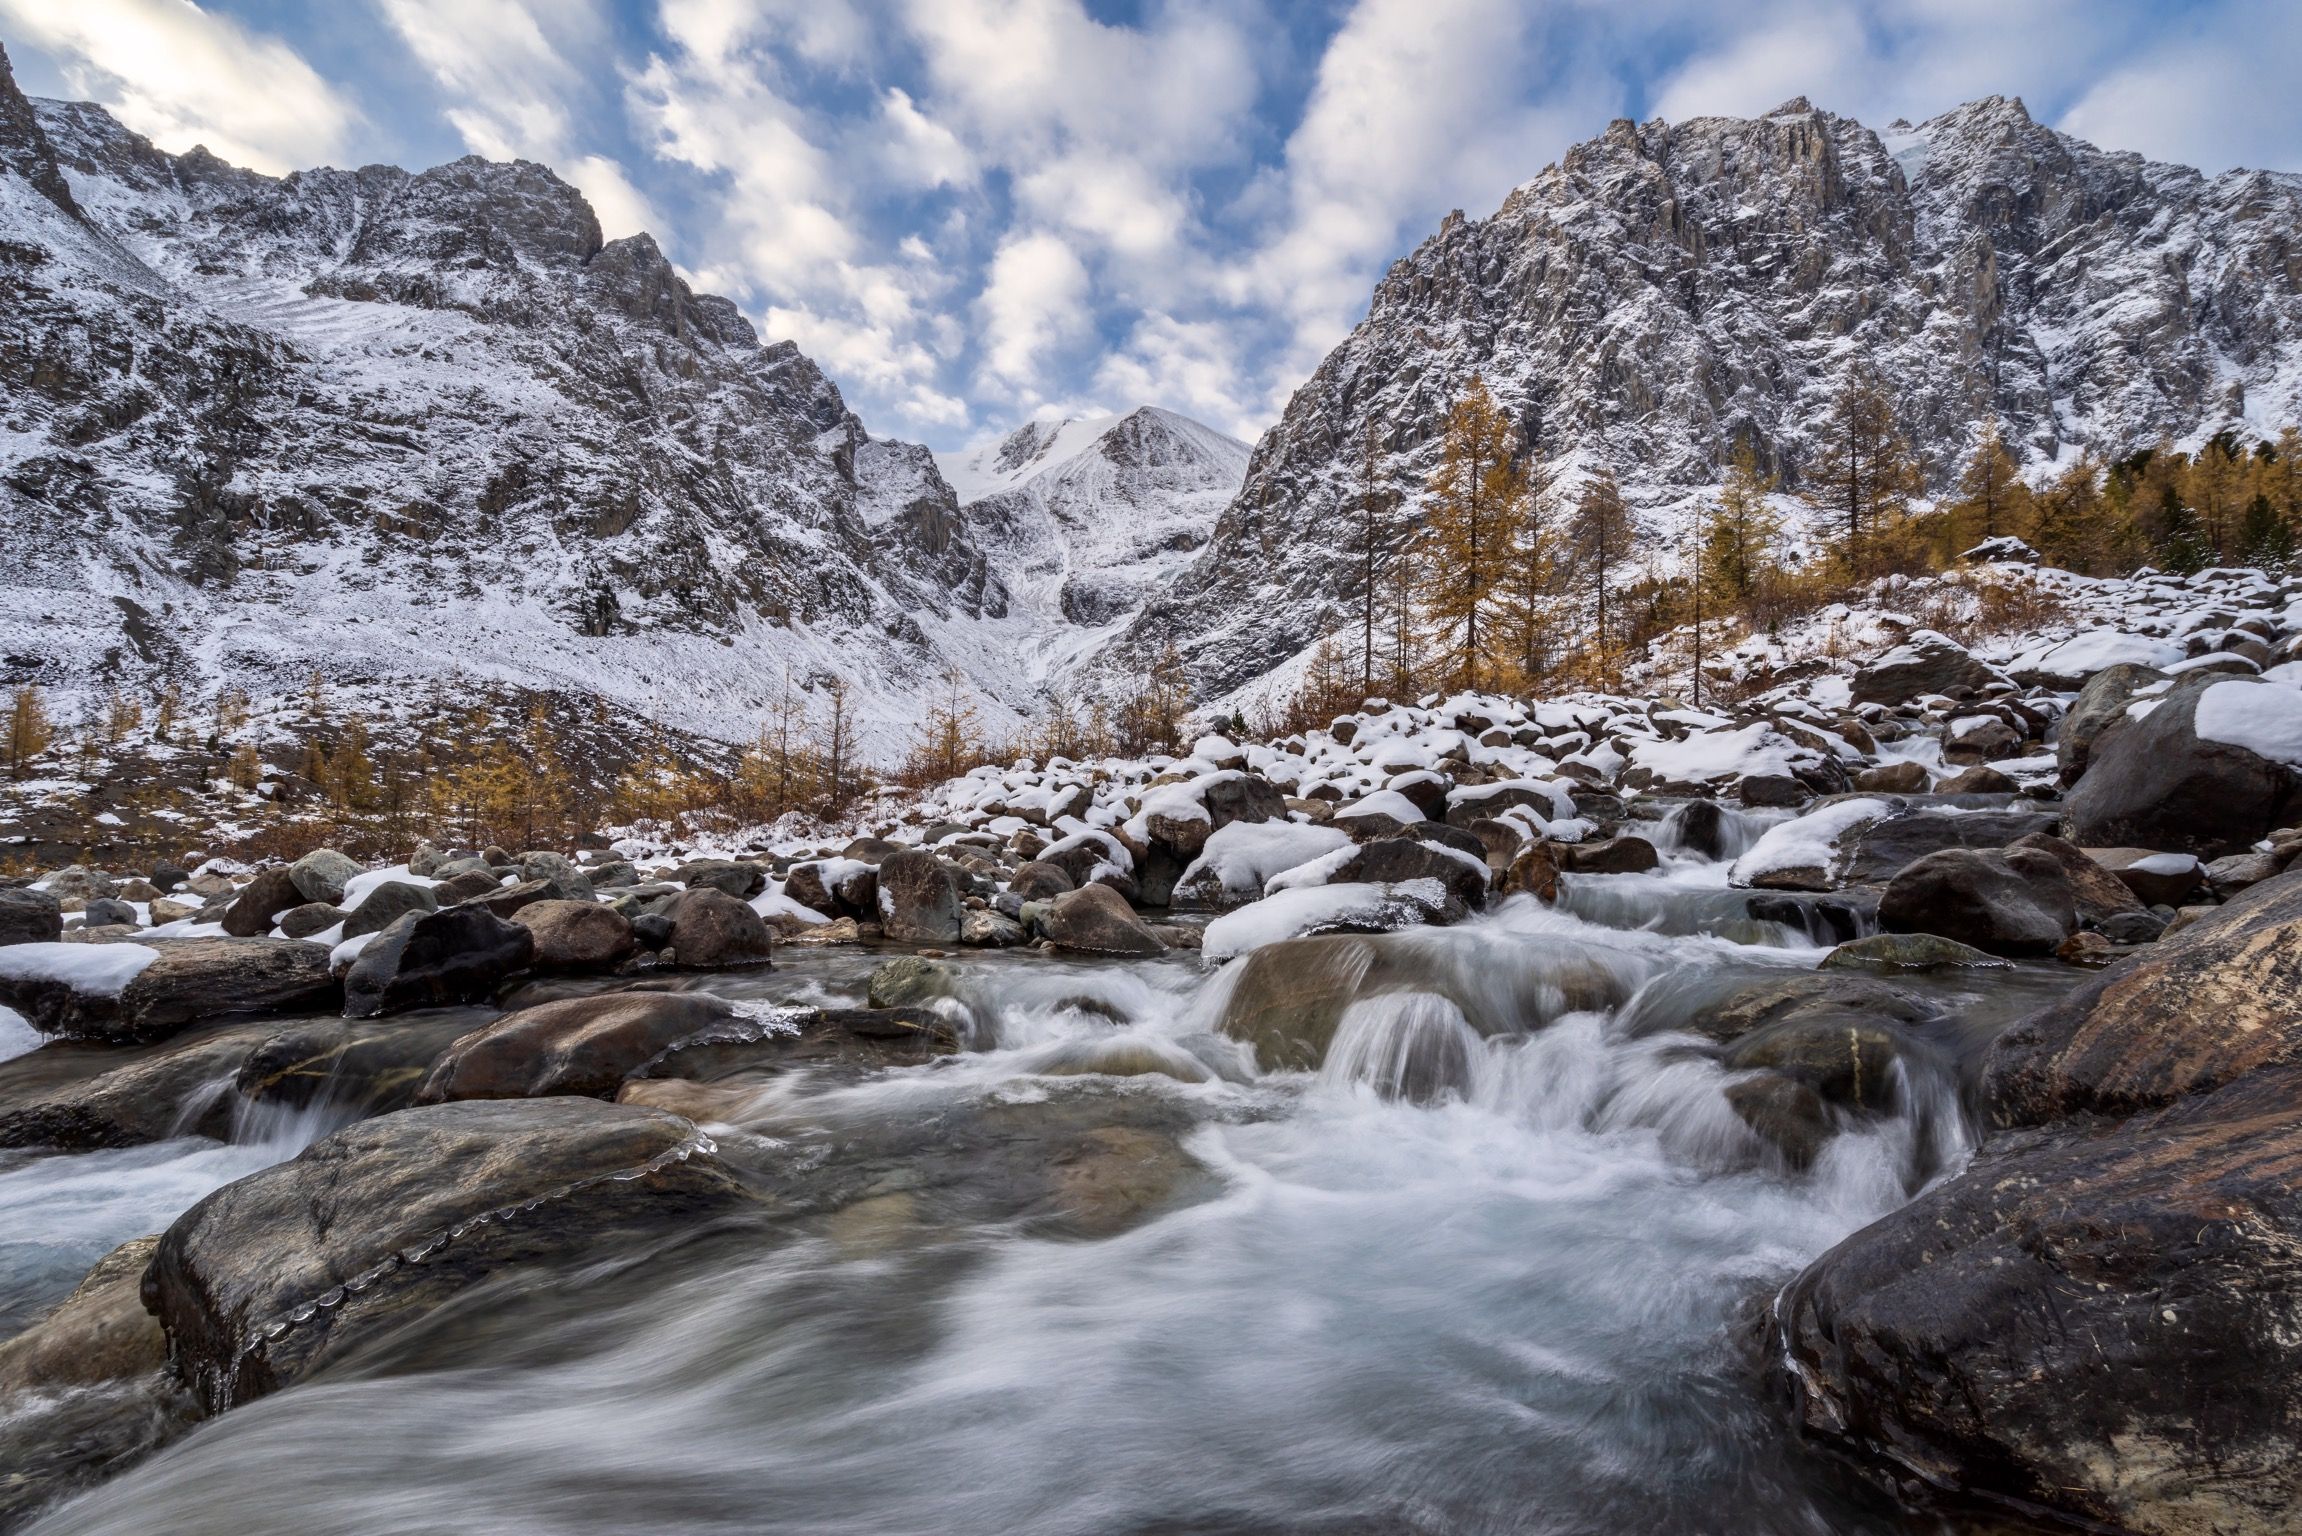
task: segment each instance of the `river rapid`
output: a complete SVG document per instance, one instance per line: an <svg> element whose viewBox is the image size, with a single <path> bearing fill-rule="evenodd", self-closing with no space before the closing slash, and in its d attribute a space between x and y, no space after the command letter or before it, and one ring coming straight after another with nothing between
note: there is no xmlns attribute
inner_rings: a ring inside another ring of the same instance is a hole
<svg viewBox="0 0 2302 1536"><path fill-rule="evenodd" d="M224 1415L31 1527L61 1533L849 1533L1898 1532L1935 1528L1793 1440L1766 1389L1756 1324L1774 1290L1827 1248L1961 1163L1973 1140L1961 1088L1988 1033L2070 983L2047 965L1897 982L1942 1004L1946 1019L1900 1069L1894 1112L1848 1124L1803 1171L1764 1154L1721 1095L1727 1070L1680 1027L1731 979L1814 968L1825 949L1797 927L1753 920L1719 864L1674 851L1656 874L1573 878L1555 910L1520 897L1470 924L1413 939L1429 983L1353 1003L1319 1071L1263 1074L1217 1029L1241 964L1210 971L1193 955L1100 964L1027 954L964 956L954 1011L971 1048L934 1066L774 1089L711 1129L750 1158L804 1160L837 1127L935 1123L985 1105L1088 1115L1145 1101L1175 1122L1192 1170L1109 1236L1050 1233L1027 1219L972 1220L905 1195L901 1178L833 1218L717 1234L567 1275L481 1287L372 1358ZM112 1244L162 1227L206 1191L287 1155L334 1126L325 1111L124 1152L21 1158L0 1168L0 1274L11 1331L54 1302ZM767 974L709 978L728 997L854 1005L880 953L793 948ZM1599 971L1629 997L1621 1007L1575 1012L1568 976Z"/></svg>

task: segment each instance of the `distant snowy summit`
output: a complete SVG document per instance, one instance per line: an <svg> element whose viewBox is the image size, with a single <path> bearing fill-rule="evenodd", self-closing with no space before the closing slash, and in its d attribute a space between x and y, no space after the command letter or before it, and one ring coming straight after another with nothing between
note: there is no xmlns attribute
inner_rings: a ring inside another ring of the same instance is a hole
<svg viewBox="0 0 2302 1536"><path fill-rule="evenodd" d="M1185 416L1150 405L1119 415L1026 423L995 443L938 462L963 504L963 520L1003 581L1015 611L1092 628L1132 617L1148 595L1175 579L1207 543L1216 520L1244 481L1250 447Z"/></svg>

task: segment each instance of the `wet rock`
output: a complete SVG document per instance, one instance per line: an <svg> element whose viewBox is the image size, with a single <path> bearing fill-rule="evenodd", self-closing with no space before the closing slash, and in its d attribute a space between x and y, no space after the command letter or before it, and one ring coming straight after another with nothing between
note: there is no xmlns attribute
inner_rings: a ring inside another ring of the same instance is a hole
<svg viewBox="0 0 2302 1536"><path fill-rule="evenodd" d="M2077 783L2089 764L2094 743L2109 725L2123 720L2136 692L2147 685L2169 681L2169 675L2150 667L2123 662L2095 674L2085 684L2058 726L2056 751L2059 781L2066 787Z"/></svg>
<svg viewBox="0 0 2302 1536"><path fill-rule="evenodd" d="M1974 947L1929 933L1880 933L1838 945L1822 962L1823 969L1864 971L1886 974L2004 968L2007 962Z"/></svg>
<svg viewBox="0 0 2302 1536"><path fill-rule="evenodd" d="M295 885L287 868L277 866L259 871L238 894L224 913L222 924L225 935L238 938L259 937L270 933L279 914L310 900Z"/></svg>
<svg viewBox="0 0 2302 1536"><path fill-rule="evenodd" d="M323 902L310 902L290 909L278 917L276 925L281 933L290 939L302 940L342 923L348 915L342 908Z"/></svg>
<svg viewBox="0 0 2302 1536"><path fill-rule="evenodd" d="M1509 893L1527 893L1547 904L1555 903L1560 872L1552 843L1538 842L1529 845L1514 858L1504 877L1502 889Z"/></svg>
<svg viewBox="0 0 2302 1536"><path fill-rule="evenodd" d="M234 1182L204 1199L167 1230L144 1282L143 1297L167 1333L176 1368L210 1412L241 1404L293 1383L508 1267L598 1259L751 1203L692 1123L662 1112L571 1097L510 1101L475 1100L415 1108L365 1121L314 1144L295 1159Z"/></svg>
<svg viewBox="0 0 2302 1536"><path fill-rule="evenodd" d="M2160 940L2148 950L2007 1029L1992 1045L1984 1075L1986 1107L2000 1125L2031 1125L2084 1113L2122 1116L2160 1107L2266 1069L2302 1065L2302 890L2302 873L2280 876Z"/></svg>
<svg viewBox="0 0 2302 1536"><path fill-rule="evenodd" d="M1935 1010L1918 997L1872 977L1840 970L1818 971L1744 980L1688 978L1699 994L1677 1011L1626 1018L1625 1027L1634 1037L1667 1029L1691 1033L1728 1046L1758 1031L1777 1024L1825 1025L1916 1024L1934 1017Z"/></svg>
<svg viewBox="0 0 2302 1536"><path fill-rule="evenodd" d="M2196 729L2199 709L2208 708L2211 719L2245 718L2292 697L2277 684L2252 679L2206 676L2179 678L2141 719L2125 718L2104 730L2094 744L2088 765L2066 803L2067 837L2084 846L2146 846L2214 858L2243 852L2274 829L2302 820L2302 772L2233 744L2202 738Z"/></svg>
<svg viewBox="0 0 2302 1536"><path fill-rule="evenodd" d="M1263 1070L1313 1070L1321 1064L1344 1014L1359 1000L1422 991L1453 1003L1478 1035L1491 1036L1534 1029L1566 1012L1618 1007L1631 993L1627 978L1595 959L1564 946L1535 953L1483 955L1477 963L1441 936L1421 932L1373 935L1326 935L1284 940L1251 950L1237 964L1237 977L1225 1001L1218 1032L1249 1045Z"/></svg>
<svg viewBox="0 0 2302 1536"><path fill-rule="evenodd" d="M1880 925L1890 932L1928 932L1999 955L2052 954L2078 927L2077 909L2069 880L2054 857L2029 848L1996 852L1952 848L1924 856L1896 875L1880 898Z"/></svg>
<svg viewBox="0 0 2302 1536"><path fill-rule="evenodd" d="M1933 786L1936 793L1947 795L2011 795L2019 792L2020 785L2004 773L1983 764L1975 764Z"/></svg>
<svg viewBox="0 0 2302 1536"><path fill-rule="evenodd" d="M0 1344L0 1404L28 1393L91 1386L159 1371L166 1361L165 1340L158 1323L144 1308L139 1291L141 1278L160 1241L157 1235L131 1240L99 1260L65 1301L27 1331Z"/></svg>
<svg viewBox="0 0 2302 1536"><path fill-rule="evenodd" d="M1752 892L1747 912L1754 921L1778 923L1803 933L1817 942L1840 944L1856 939L1875 918L1875 899L1865 899L1857 894L1833 895L1805 892Z"/></svg>
<svg viewBox="0 0 2302 1536"><path fill-rule="evenodd" d="M198 1414L188 1395L161 1369L165 1348L158 1325L141 1304L137 1285L156 1238L135 1240L101 1259L68 1300L28 1332L0 1346L0 1529L14 1530L41 1509L128 1467L191 1427Z"/></svg>
<svg viewBox="0 0 2302 1536"><path fill-rule="evenodd" d="M213 1093L277 1027L272 1025L245 1023L189 1030L164 1043L137 1047L57 1040L0 1063L0 1146L52 1148L75 1151L143 1145L181 1134L223 1135L230 1129L230 1104Z"/></svg>
<svg viewBox="0 0 2302 1536"><path fill-rule="evenodd" d="M465 1002L489 997L503 979L528 967L535 943L530 931L478 905L461 905L430 913L407 913L379 932L361 951L343 981L345 1016L363 1019L417 1008Z"/></svg>
<svg viewBox="0 0 2302 1536"><path fill-rule="evenodd" d="M1853 787L1861 792L1904 795L1926 793L1930 787L1930 778L1925 768L1916 762L1902 761L1884 764L1858 771L1853 777Z"/></svg>
<svg viewBox="0 0 2302 1536"><path fill-rule="evenodd" d="M1928 695L1960 695L1978 691L1988 684L2002 679L2002 675L1944 636L1921 629L1905 643L1857 672L1851 684L1852 703L1902 704Z"/></svg>
<svg viewBox="0 0 2302 1536"><path fill-rule="evenodd" d="M2302 1084L2271 1071L2124 1123L2077 1122L1999 1136L1962 1173L1835 1247L1786 1289L1774 1307L1772 1352L1784 1361L1804 1428L1934 1485L2152 1536L2292 1530L2302 1514L2302 1460L2293 1455L2292 1425L2302 1420L2302 1344L2289 1277L2302 1237L2302 1191L2290 1174L2302 1159L2302 1125L2292 1113Z"/></svg>
<svg viewBox="0 0 2302 1536"><path fill-rule="evenodd" d="M408 1108L439 1056L484 1020L484 1011L472 1008L417 1011L397 1016L387 1023L318 1019L268 1031L240 1061L233 1079L234 1092L247 1104L301 1111L323 1103L361 1117Z"/></svg>
<svg viewBox="0 0 2302 1536"><path fill-rule="evenodd" d="M1118 893L1100 885L1089 885L1054 898L1041 925L1041 934L1058 948L1078 953L1124 956L1146 956L1164 953L1166 948Z"/></svg>
<svg viewBox="0 0 2302 1536"><path fill-rule="evenodd" d="M1034 860L1019 866L1009 880L1009 889L1023 900L1032 901L1051 900L1076 888L1076 883L1066 871L1059 866L1043 861Z"/></svg>
<svg viewBox="0 0 2302 1536"><path fill-rule="evenodd" d="M708 887L738 899L747 900L765 890L767 871L755 862L704 859L690 861L674 871L670 878L690 888Z"/></svg>
<svg viewBox="0 0 2302 1536"><path fill-rule="evenodd" d="M950 944L959 941L961 907L957 883L949 867L931 853L916 849L899 851L883 860L878 869L878 903L885 934L890 942L910 944Z"/></svg>
<svg viewBox="0 0 2302 1536"><path fill-rule="evenodd" d="M1490 877L1483 858L1417 838L1401 837L1380 839L1360 844L1329 878L1328 884L1353 883L1391 885L1417 880L1438 880L1449 898L1475 911L1485 905Z"/></svg>
<svg viewBox="0 0 2302 1536"><path fill-rule="evenodd" d="M923 1005L952 994L958 974L942 962L915 956L902 956L885 962L873 972L867 983L866 1005L875 1010Z"/></svg>
<svg viewBox="0 0 2302 1536"><path fill-rule="evenodd" d="M2057 819L2053 812L2019 810L1985 811L1906 810L1867 825L1844 841L1848 849L1841 862L1845 884L1885 884L1918 859L1945 849L2000 849L2032 834L2054 831Z"/></svg>
<svg viewBox="0 0 2302 1536"><path fill-rule="evenodd" d="M1559 844L1554 850L1561 868L1566 872L1580 874L1617 874L1646 872L1659 867L1660 859L1653 845L1645 839L1631 835L1623 835L1603 842L1586 844Z"/></svg>
<svg viewBox="0 0 2302 1536"><path fill-rule="evenodd" d="M2147 908L2114 914L2103 920L2098 930L2102 937L2117 945L2133 945L2153 942L2164 933L2168 925L2168 920Z"/></svg>
<svg viewBox="0 0 2302 1536"><path fill-rule="evenodd" d="M1755 774L1743 777L1736 785L1737 797L1741 804L1750 807L1797 807L1814 798L1814 792L1794 776L1773 774Z"/></svg>
<svg viewBox="0 0 2302 1536"><path fill-rule="evenodd" d="M62 933L62 911L59 898L49 892L17 887L0 889L0 946L37 942L58 942Z"/></svg>
<svg viewBox="0 0 2302 1536"><path fill-rule="evenodd" d="M2113 941L2102 933L2091 930L2081 930L2064 941L2055 951L2055 958L2066 964L2088 968L2099 968L2109 965L2117 956L2117 949Z"/></svg>
<svg viewBox="0 0 2302 1536"><path fill-rule="evenodd" d="M803 924L778 932L783 942L810 947L856 943L862 940L862 929L854 918L842 917L831 922L820 924Z"/></svg>
<svg viewBox="0 0 2302 1536"><path fill-rule="evenodd" d="M2126 886L2144 906L2179 905L2198 887L2204 876L2204 869L2196 855L2163 853L2139 848L2088 848L2081 851Z"/></svg>
<svg viewBox="0 0 2302 1536"><path fill-rule="evenodd" d="M432 888L405 881L385 881L368 892L357 907L344 920L343 937L347 939L373 932L379 932L404 914L430 912L438 909L439 901Z"/></svg>
<svg viewBox="0 0 2302 1536"><path fill-rule="evenodd" d="M909 1006L887 1009L778 1009L769 1019L747 1018L732 1028L704 1030L672 1044L632 1072L618 1099L623 1102L662 1102L647 1085L667 1078L708 1084L759 1083L795 1071L826 1072L849 1078L896 1067L920 1065L956 1053L961 1043L954 1023L926 1008Z"/></svg>
<svg viewBox="0 0 2302 1536"><path fill-rule="evenodd" d="M544 901L525 906L512 919L533 934L534 946L531 964L537 968L575 971L612 969L637 949L630 921L612 909L590 901Z"/></svg>
<svg viewBox="0 0 2302 1536"><path fill-rule="evenodd" d="M1808 1017L1788 1018L1752 1031L1734 1043L1724 1058L1729 1070L1769 1070L1805 1084L1827 1101L1852 1109L1882 1112L1894 1107L1896 1095L1894 1064L1906 1048L1905 1037L1889 1023L1849 1018Z"/></svg>
<svg viewBox="0 0 2302 1536"><path fill-rule="evenodd" d="M1824 1100L1810 1085L1780 1073L1764 1071L1728 1084L1723 1093L1738 1117L1765 1142L1777 1150L1790 1170L1803 1170L1810 1167L1836 1129Z"/></svg>
<svg viewBox="0 0 2302 1536"><path fill-rule="evenodd" d="M1012 948L1026 943L1029 936L1018 921L997 912L986 910L971 910L964 913L961 926L960 941L965 946L989 948Z"/></svg>
<svg viewBox="0 0 2302 1536"><path fill-rule="evenodd" d="M768 965L772 957L773 936L760 915L747 904L709 887L688 890L670 899L660 911L671 926L670 943L661 951L668 963L691 969L719 969Z"/></svg>
<svg viewBox="0 0 2302 1536"><path fill-rule="evenodd" d="M68 1038L123 1043L148 1043L169 1037L193 1022L226 1016L331 1006L338 994L325 948L289 940L208 938L160 940L138 946L154 956L115 992L75 970L29 965L14 975L0 974L0 1003L13 1008L43 1032Z"/></svg>
<svg viewBox="0 0 2302 1536"><path fill-rule="evenodd" d="M1057 1043L1032 1063L1031 1070L1041 1076L1063 1077L1095 1075L1119 1077L1163 1076L1187 1083L1213 1082L1215 1075L1205 1063L1173 1043L1141 1036L1127 1036L1122 1038L1070 1040Z"/></svg>
<svg viewBox="0 0 2302 1536"><path fill-rule="evenodd" d="M2143 910L2143 904L2127 886L2073 844L2047 833L2035 833L2019 840L2010 847L2044 853L2055 861L2069 882L2080 921L2084 926L2095 927L2119 914Z"/></svg>
<svg viewBox="0 0 2302 1536"><path fill-rule="evenodd" d="M734 1039L761 1026L710 994L633 991L563 999L513 1011L455 1041L440 1057L416 1096L426 1104L469 1099L533 1098L554 1095L613 1098L628 1076L674 1047L705 1033Z"/></svg>
<svg viewBox="0 0 2302 1536"><path fill-rule="evenodd" d="M319 849L305 855L289 867L287 873L290 882L305 901L339 905L343 902L346 884L362 872L362 865L334 849Z"/></svg>

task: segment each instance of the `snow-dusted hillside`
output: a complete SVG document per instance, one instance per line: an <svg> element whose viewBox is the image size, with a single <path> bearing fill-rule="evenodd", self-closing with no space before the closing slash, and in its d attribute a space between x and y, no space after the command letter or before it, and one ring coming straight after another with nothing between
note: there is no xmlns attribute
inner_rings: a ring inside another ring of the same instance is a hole
<svg viewBox="0 0 2302 1536"><path fill-rule="evenodd" d="M965 505L961 518L1009 597L1007 619L983 624L1019 657L1029 680L1068 690L1085 681L1076 675L1080 660L1134 618L1146 600L1168 589L1205 545L1215 522L1245 476L1248 446L1172 411L1146 406L1123 415L1026 424L995 444L943 463L944 474Z"/></svg>
<svg viewBox="0 0 2302 1536"><path fill-rule="evenodd" d="M1361 443L1372 426L1388 480L1412 492L1428 478L1451 401L1479 373L1556 468L1611 463L1636 504L1664 509L1714 484L1734 444L1745 440L1795 490L1833 396L1855 367L1877 371L1937 486L1956 468L1991 413L2034 466L2092 448L2121 452L2165 438L2188 445L2227 425L2263 436L2302 418L2302 177L2239 170L2215 177L2098 149L2033 122L2019 101L1994 97L1883 134L1795 99L1762 118L1614 124L1515 191L1490 219L1453 217L1382 279L1364 322L1326 358L1257 447L1246 482L1173 597L1153 603L1108 659L1126 667L1178 641L1203 695L1221 694L1265 673L1339 623L1350 569L1329 521L1355 492Z"/></svg>
<svg viewBox="0 0 2302 1536"><path fill-rule="evenodd" d="M1006 600L925 448L870 437L823 374L788 342L764 347L730 302L692 293L646 235L605 243L583 198L542 167L467 159L415 175L386 166L265 178L197 152L166 156L92 106L25 102L0 65L0 514L0 646L9 674L72 692L169 673L194 689L292 687L316 668L350 684L455 677L598 697L627 712L732 739L746 736L788 667L802 683L847 678L866 734L893 739L950 661L929 630L1005 612Z"/></svg>

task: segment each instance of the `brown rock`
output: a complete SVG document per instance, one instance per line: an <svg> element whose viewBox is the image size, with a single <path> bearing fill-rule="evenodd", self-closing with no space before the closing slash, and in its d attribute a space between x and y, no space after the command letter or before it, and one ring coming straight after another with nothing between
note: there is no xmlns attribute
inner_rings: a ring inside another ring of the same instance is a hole
<svg viewBox="0 0 2302 1536"><path fill-rule="evenodd" d="M513 915L513 921L534 934L535 948L531 964L539 968L567 970L598 970L612 968L635 952L636 945L629 920L612 909L594 902L546 900L525 906Z"/></svg>
<svg viewBox="0 0 2302 1536"><path fill-rule="evenodd" d="M758 913L747 904L716 889L705 887L685 891L664 904L660 913L672 923L672 944L664 953L668 962L689 969L717 969L766 965L771 961L773 936Z"/></svg>
<svg viewBox="0 0 2302 1536"><path fill-rule="evenodd" d="M758 1034L766 1026L742 1016L722 999L707 994L652 992L606 993L561 1000L515 1011L456 1041L440 1058L418 1094L418 1102L572 1095L612 1099L628 1076L675 1046L708 1033L734 1038Z"/></svg>

